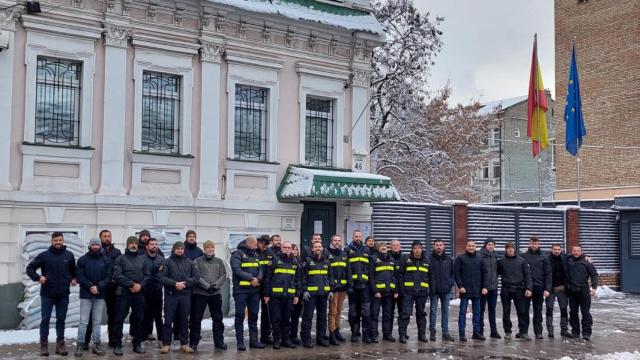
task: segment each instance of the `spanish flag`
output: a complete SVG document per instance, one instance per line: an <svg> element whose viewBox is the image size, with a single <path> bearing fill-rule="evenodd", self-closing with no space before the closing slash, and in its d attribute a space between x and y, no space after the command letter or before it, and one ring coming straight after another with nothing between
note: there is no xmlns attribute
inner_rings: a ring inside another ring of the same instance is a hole
<svg viewBox="0 0 640 360"><path fill-rule="evenodd" d="M546 115L548 108L548 104L544 89L543 82L537 55L537 33L534 39L529 88L528 98L527 129L527 136L532 140L532 145L533 157L538 156L540 152L549 146L547 126Z"/></svg>

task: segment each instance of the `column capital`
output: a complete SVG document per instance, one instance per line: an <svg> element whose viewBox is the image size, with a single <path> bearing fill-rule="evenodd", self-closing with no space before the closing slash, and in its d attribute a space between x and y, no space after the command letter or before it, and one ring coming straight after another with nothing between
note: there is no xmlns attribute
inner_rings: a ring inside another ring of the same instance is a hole
<svg viewBox="0 0 640 360"><path fill-rule="evenodd" d="M11 9L0 9L0 30L13 31L15 30L15 22L19 19L21 14L20 9L13 8Z"/></svg>
<svg viewBox="0 0 640 360"><path fill-rule="evenodd" d="M223 43L216 42L208 40L201 39L200 57L202 62L206 62L219 63L221 62L221 57L224 52L225 48Z"/></svg>
<svg viewBox="0 0 640 360"><path fill-rule="evenodd" d="M371 71L366 69L357 68L353 68L352 71L352 82L353 86L368 88L370 87L371 83Z"/></svg>
<svg viewBox="0 0 640 360"><path fill-rule="evenodd" d="M112 46L124 48L128 48L128 41L131 36L131 29L128 28L121 25L109 23L104 23L105 46Z"/></svg>

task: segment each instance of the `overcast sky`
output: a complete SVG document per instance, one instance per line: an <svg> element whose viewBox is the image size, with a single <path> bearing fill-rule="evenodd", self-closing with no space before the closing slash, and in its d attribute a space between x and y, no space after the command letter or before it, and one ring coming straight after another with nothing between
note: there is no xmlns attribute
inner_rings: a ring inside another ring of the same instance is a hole
<svg viewBox="0 0 640 360"><path fill-rule="evenodd" d="M466 103L473 99L478 99L481 103L499 99L527 95L534 33L538 32L538 54L545 88L550 88L554 97L554 60L553 1L513 0L413 0L417 7L423 12L430 12L432 16L445 17L441 27L443 34L443 49L436 59L436 63L431 72L431 89L438 89L450 81L454 90L452 101Z"/></svg>

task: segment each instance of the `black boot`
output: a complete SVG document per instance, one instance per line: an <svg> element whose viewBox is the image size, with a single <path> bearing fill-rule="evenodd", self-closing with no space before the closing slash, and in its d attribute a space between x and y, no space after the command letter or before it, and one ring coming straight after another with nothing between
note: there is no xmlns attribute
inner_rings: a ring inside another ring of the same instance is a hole
<svg viewBox="0 0 640 360"><path fill-rule="evenodd" d="M340 342L345 342L346 340L341 334L339 329L336 329L334 332L337 340Z"/></svg>
<svg viewBox="0 0 640 360"><path fill-rule="evenodd" d="M334 345L335 346L340 345L340 343L336 337L336 331L332 332L331 331L329 341L330 345Z"/></svg>
<svg viewBox="0 0 640 360"><path fill-rule="evenodd" d="M361 341L360 324L355 324L352 328L351 342L359 342Z"/></svg>
<svg viewBox="0 0 640 360"><path fill-rule="evenodd" d="M399 332L399 342L403 344L406 344L407 341L406 330L405 328L404 331Z"/></svg>
<svg viewBox="0 0 640 360"><path fill-rule="evenodd" d="M282 341L282 346L283 346L287 348L296 348L296 345L290 340L292 339L286 339Z"/></svg>
<svg viewBox="0 0 640 360"><path fill-rule="evenodd" d="M330 345L329 341L323 337L317 337L317 342L316 340L317 345L324 347L329 347Z"/></svg>
<svg viewBox="0 0 640 360"><path fill-rule="evenodd" d="M490 338L495 339L502 339L502 337L496 330L495 332L491 332L490 337Z"/></svg>
<svg viewBox="0 0 640 360"><path fill-rule="evenodd" d="M428 342L428 340L425 334L419 334L418 336L418 340L421 342L426 342L424 343Z"/></svg>
<svg viewBox="0 0 640 360"><path fill-rule="evenodd" d="M272 342L272 345L273 349L277 349L276 350L280 349L280 345L281 343L279 339L274 338Z"/></svg>
<svg viewBox="0 0 640 360"><path fill-rule="evenodd" d="M216 349L225 350L227 349L227 345L224 343L224 339L222 335L215 335L214 338L214 344Z"/></svg>
<svg viewBox="0 0 640 360"><path fill-rule="evenodd" d="M141 344L133 344L133 352L139 354L145 354L145 351Z"/></svg>
<svg viewBox="0 0 640 360"><path fill-rule="evenodd" d="M448 333L444 333L446 334L443 334L442 339L443 341L448 342L454 342L454 340L452 336Z"/></svg>
<svg viewBox="0 0 640 360"><path fill-rule="evenodd" d="M303 347L308 348L313 348L313 344L311 340L312 339L302 339L302 343Z"/></svg>
<svg viewBox="0 0 640 360"><path fill-rule="evenodd" d="M243 338L237 338L237 350L240 351L245 351L246 349L245 343Z"/></svg>
<svg viewBox="0 0 640 360"><path fill-rule="evenodd" d="M480 333L475 333L472 335L472 339L476 340L480 340L483 341L487 339Z"/></svg>
<svg viewBox="0 0 640 360"><path fill-rule="evenodd" d="M56 343L56 349L55 353L62 356L67 356L68 354L68 352L67 352L64 340L57 340Z"/></svg>
<svg viewBox="0 0 640 360"><path fill-rule="evenodd" d="M250 342L249 347L252 348L258 349L262 349L265 347L262 343L258 341L258 334L256 333L250 333Z"/></svg>
<svg viewBox="0 0 640 360"><path fill-rule="evenodd" d="M92 352L97 355L101 356L105 354L104 350L103 349L101 344L99 343L94 343L93 349Z"/></svg>
<svg viewBox="0 0 640 360"><path fill-rule="evenodd" d="M76 349L74 355L77 357L81 357L83 354L82 349L83 351L83 343L77 343Z"/></svg>
<svg viewBox="0 0 640 360"><path fill-rule="evenodd" d="M430 331L430 339L428 340L432 341L436 341L436 332L434 331Z"/></svg>
<svg viewBox="0 0 640 360"><path fill-rule="evenodd" d="M383 341L391 342L395 342L397 340L391 335L383 335Z"/></svg>
<svg viewBox="0 0 640 360"><path fill-rule="evenodd" d="M123 351L121 346L114 345L113 350L113 354L117 356L123 356Z"/></svg>

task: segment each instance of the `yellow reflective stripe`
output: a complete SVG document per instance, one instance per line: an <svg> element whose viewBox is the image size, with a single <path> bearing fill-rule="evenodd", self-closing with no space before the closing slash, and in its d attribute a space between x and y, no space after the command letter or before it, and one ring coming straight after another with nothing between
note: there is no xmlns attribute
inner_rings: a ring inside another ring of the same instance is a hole
<svg viewBox="0 0 640 360"><path fill-rule="evenodd" d="M269 261L267 260L260 260L259 263L259 265L268 265L269 263Z"/></svg>
<svg viewBox="0 0 640 360"><path fill-rule="evenodd" d="M251 282L249 281L239 281L239 285L242 286L250 286L251 284Z"/></svg>
<svg viewBox="0 0 640 360"><path fill-rule="evenodd" d="M318 291L318 287L316 286L310 286L306 289L309 291Z"/></svg>
<svg viewBox="0 0 640 360"><path fill-rule="evenodd" d="M414 283L412 282L406 282L405 281L404 286L410 287L414 286Z"/></svg>
<svg viewBox="0 0 640 360"><path fill-rule="evenodd" d="M349 259L349 262L353 263L354 262L362 262L369 263L369 259L365 257L354 257Z"/></svg>
<svg viewBox="0 0 640 360"><path fill-rule="evenodd" d="M386 284L382 283L384 284L376 284L376 288L381 289L382 289L386 288Z"/></svg>
<svg viewBox="0 0 640 360"><path fill-rule="evenodd" d="M377 272L382 271L394 271L394 267L392 266L379 266L375 268L376 273Z"/></svg>
<svg viewBox="0 0 640 360"><path fill-rule="evenodd" d="M325 291L330 291L330 286L324 286L323 289Z"/></svg>
<svg viewBox="0 0 640 360"><path fill-rule="evenodd" d="M294 289L290 288L286 291L291 294L295 294L296 293L296 289Z"/></svg>
<svg viewBox="0 0 640 360"><path fill-rule="evenodd" d="M330 264L332 265L330 266L335 267L346 267L346 262L334 262Z"/></svg>
<svg viewBox="0 0 640 360"><path fill-rule="evenodd" d="M272 292L277 293L281 293L285 290L282 288L272 288Z"/></svg>
<svg viewBox="0 0 640 360"><path fill-rule="evenodd" d="M417 267L413 266L410 266L406 268L406 271L417 271Z"/></svg>
<svg viewBox="0 0 640 360"><path fill-rule="evenodd" d="M428 268L424 267L419 267L418 270L422 272L428 272Z"/></svg>
<svg viewBox="0 0 640 360"><path fill-rule="evenodd" d="M421 288L422 287L428 288L429 286L429 284L424 282L419 283L421 284Z"/></svg>
<svg viewBox="0 0 640 360"><path fill-rule="evenodd" d="M339 282L342 284L347 284L347 280L344 279Z"/></svg>
<svg viewBox="0 0 640 360"><path fill-rule="evenodd" d="M259 262L243 262L242 264L241 262L241 267L257 267L259 266Z"/></svg>
<svg viewBox="0 0 640 360"><path fill-rule="evenodd" d="M327 275L328 273L328 271L326 270L311 270L307 273L310 275Z"/></svg>
<svg viewBox="0 0 640 360"><path fill-rule="evenodd" d="M393 283L391 283L390 286L393 290L394 289L396 288L396 285Z"/></svg>
<svg viewBox="0 0 640 360"><path fill-rule="evenodd" d="M368 275L364 274L361 274L360 277L365 280L369 280ZM359 275L357 274L353 274L352 277L353 280L358 279Z"/></svg>
<svg viewBox="0 0 640 360"><path fill-rule="evenodd" d="M274 273L282 273L295 275L296 271L292 269L288 269L278 268L274 270Z"/></svg>

